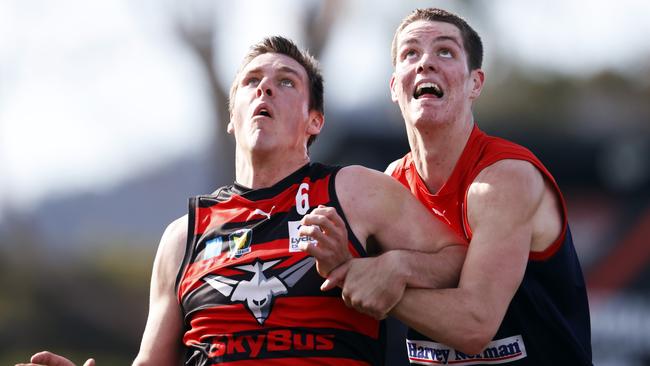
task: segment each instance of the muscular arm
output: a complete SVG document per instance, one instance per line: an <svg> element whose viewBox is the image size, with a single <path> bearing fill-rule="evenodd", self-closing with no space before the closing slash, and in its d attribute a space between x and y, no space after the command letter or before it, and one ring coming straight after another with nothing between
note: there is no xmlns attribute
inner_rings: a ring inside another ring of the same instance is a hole
<svg viewBox="0 0 650 366"><path fill-rule="evenodd" d="M331 263L346 263L330 274L325 270L320 275L329 276L322 289L327 290L341 283L344 277L350 277L343 288L344 300L350 305L377 318L383 318L401 297L406 286L432 288L456 286L465 253L463 242L449 227L438 220L400 184L391 178L377 171L355 166L343 168L336 177L336 191L344 213L356 237L363 243L370 241L378 243L383 254L377 257L348 260L344 225L333 208L319 208L303 219L304 225L316 225L323 230L301 228L301 232L318 240L318 246L305 248L321 262L331 262L319 268L335 268Z"/></svg>
<svg viewBox="0 0 650 366"><path fill-rule="evenodd" d="M552 210L540 211L540 207L553 207L542 202L549 197L549 188L540 174L531 164L520 161L504 160L487 168L476 178L468 193L468 220L474 231L462 272L458 288L453 289L431 290L407 289L400 303L390 313L425 335L468 353L478 353L493 337L502 321L509 304L522 280L537 225L540 221L551 223L554 238L561 230L559 210L554 206Z"/></svg>
<svg viewBox="0 0 650 366"><path fill-rule="evenodd" d="M438 251L446 247L462 243L461 239L446 225L437 219L400 184L390 177L380 172L359 166L351 166L341 169L336 178L335 187L342 208L354 233L362 242L372 238L378 242L382 251L401 249L416 250L429 252Z"/></svg>
<svg viewBox="0 0 650 366"><path fill-rule="evenodd" d="M382 254L378 259L384 268L391 264L395 269L391 281L403 281L407 286L433 288L448 287L457 285L464 254L463 239L459 237L446 225L436 218L400 184L390 177L380 172L360 167L348 167L340 170L336 180L336 189L342 208L355 235L363 242L370 240L377 243Z"/></svg>
<svg viewBox="0 0 650 366"><path fill-rule="evenodd" d="M138 366L149 365L181 365L181 353L182 345L181 341L182 331L182 317L174 289L175 281L179 267L183 257L187 235L187 215L170 224L162 236L153 266L150 293L149 313L139 352L133 364Z"/></svg>
<svg viewBox="0 0 650 366"><path fill-rule="evenodd" d="M424 288L433 289L454 287L458 285L462 264L467 251L466 246L453 244L445 247L435 252L431 252L403 249L390 250L371 258L359 258L351 259L355 265L361 267L358 271L365 267L376 267L384 279L403 284L410 288ZM342 274L334 271L327 281L340 282ZM349 267L338 270L347 273L350 269ZM367 262L366 266L359 265L363 261Z"/></svg>
<svg viewBox="0 0 650 366"><path fill-rule="evenodd" d="M446 246L437 252L431 253L409 250L394 250L383 253L383 256L389 256L393 257L391 263L399 263L408 272L406 276L408 279L407 286L413 288L448 288L457 286L460 272L460 267L457 272L453 270L458 255L464 259L466 251L466 246ZM400 160L395 160L385 168L384 174L391 176ZM448 268L451 270L443 271L439 271L438 268Z"/></svg>

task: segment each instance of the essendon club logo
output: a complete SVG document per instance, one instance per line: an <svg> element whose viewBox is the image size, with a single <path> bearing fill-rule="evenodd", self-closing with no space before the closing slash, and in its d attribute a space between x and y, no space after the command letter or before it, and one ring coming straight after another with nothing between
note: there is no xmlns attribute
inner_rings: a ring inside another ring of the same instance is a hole
<svg viewBox="0 0 650 366"><path fill-rule="evenodd" d="M288 268L276 276L269 276L264 273L282 261L280 259L265 262L257 259L251 264L234 266L231 268L251 273L252 277L247 280L235 280L227 277L215 275L206 275L203 280L224 296L228 297L230 301L243 303L259 324L263 325L270 313L275 297L288 293L289 288L293 287L314 265L315 261L313 257L307 257Z"/></svg>

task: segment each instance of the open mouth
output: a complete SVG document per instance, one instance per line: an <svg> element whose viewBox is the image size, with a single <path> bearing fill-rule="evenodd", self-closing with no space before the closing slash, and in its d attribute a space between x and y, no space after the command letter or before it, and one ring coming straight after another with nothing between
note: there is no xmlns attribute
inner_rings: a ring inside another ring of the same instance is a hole
<svg viewBox="0 0 650 366"><path fill-rule="evenodd" d="M444 92L442 90L437 84L429 82L418 84L413 95L414 99L418 99L422 96L430 95L440 99L444 96Z"/></svg>
<svg viewBox="0 0 650 366"><path fill-rule="evenodd" d="M263 106L258 106L254 113L253 117L258 116L263 116L271 118L273 117L271 113L270 109L265 106L261 105Z"/></svg>
<svg viewBox="0 0 650 366"><path fill-rule="evenodd" d="M271 113L269 113L269 112L266 108L262 108L257 114L258 116L262 116L271 117Z"/></svg>

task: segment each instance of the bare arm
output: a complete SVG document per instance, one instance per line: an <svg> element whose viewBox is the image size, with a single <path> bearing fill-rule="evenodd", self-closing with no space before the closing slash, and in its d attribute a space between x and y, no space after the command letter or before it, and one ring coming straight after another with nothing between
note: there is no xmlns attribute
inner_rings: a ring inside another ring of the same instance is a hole
<svg viewBox="0 0 650 366"><path fill-rule="evenodd" d="M182 345L181 341L183 321L181 313L174 289L177 272L183 257L187 235L187 215L170 224L163 235L156 256L153 267L151 283L149 313L139 352L133 365L172 365L177 366L181 364L181 353Z"/></svg>
<svg viewBox="0 0 650 366"><path fill-rule="evenodd" d="M336 180L336 189L342 208L355 235L363 243L371 240L378 243L383 254L377 257L349 260L346 265L338 268L324 285L324 291L341 282L350 268L354 274L354 279L346 283L349 293L356 292L358 296L345 298L349 305L378 318L384 317L399 299L406 286L433 288L456 286L465 253L463 241L446 225L437 219L400 184L382 173L361 167L345 167L338 173ZM331 234L345 229L333 208L319 208L304 217L303 224L316 225L323 230L305 228L303 233L318 239L318 247L304 248L319 260L326 259L336 264L327 266L333 268L348 260L344 255L332 255L337 251L345 253L348 247L342 243L348 241L333 240ZM326 277L330 272L320 273Z"/></svg>
<svg viewBox="0 0 650 366"><path fill-rule="evenodd" d="M336 191L342 208L355 235L364 246L369 240L378 243L381 252L396 251L382 259L396 263L408 264L408 270L400 271L400 277L411 286L433 288L452 286L457 284L461 265L464 258L464 240L456 235L448 226L437 219L401 185L393 179L377 171L358 166L351 166L341 169L336 178ZM334 209L320 206L303 218L300 234L311 236L319 242L318 248L303 247L319 260L326 259L330 262L327 268L332 270L352 257L347 253L345 225ZM323 276L327 276L330 270L319 271Z"/></svg>
<svg viewBox="0 0 650 366"><path fill-rule="evenodd" d="M473 234L458 288L437 290L407 290L400 303L390 313L425 335L468 353L478 353L493 337L502 321L509 304L522 280L536 229L536 222L554 222L551 237L556 237L561 232L559 209L554 205L543 204L544 200L549 199L549 188L540 174L531 164L520 161L504 160L487 168L476 178L468 193L468 217ZM552 210L540 210L540 207L552 207Z"/></svg>
<svg viewBox="0 0 650 366"><path fill-rule="evenodd" d="M407 271L407 286L413 288L448 288L457 286L460 272L460 267L457 272L453 270L443 271L439 271L439 268L454 268L455 262L460 256L464 259L466 252L466 246L452 246L444 246L440 251L431 253L409 250L394 250L386 252L382 255L392 257L390 260L393 265L400 265L401 269ZM401 159L398 159L389 164L383 173L390 176L396 168ZM442 262L453 262L451 263L440 263Z"/></svg>
<svg viewBox="0 0 650 366"><path fill-rule="evenodd" d="M464 242L450 228L431 214L407 189L390 177L377 171L358 166L350 166L342 169L336 177L336 190L342 208L355 235L363 242L373 240L378 243L382 252L399 249L414 250L424 252L437 252L446 247L460 244Z"/></svg>

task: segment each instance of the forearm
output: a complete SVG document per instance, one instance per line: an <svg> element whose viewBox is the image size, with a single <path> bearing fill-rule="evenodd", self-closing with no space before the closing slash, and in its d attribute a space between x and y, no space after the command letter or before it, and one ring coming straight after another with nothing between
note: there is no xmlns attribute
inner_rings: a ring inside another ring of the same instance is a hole
<svg viewBox="0 0 650 366"><path fill-rule="evenodd" d="M435 254L411 251L393 250L385 253L377 257L352 259L344 265L331 273L324 291L342 282L342 296L347 305L376 318L381 319L387 316L389 311L395 307L403 296L408 287L427 287L456 285L465 252L464 246L459 248L448 248ZM417 310L417 306L409 305ZM430 301L425 296L424 301ZM410 300L407 304L414 304ZM419 319L418 315L413 319Z"/></svg>
<svg viewBox="0 0 650 366"><path fill-rule="evenodd" d="M160 326L152 326L148 324L147 328L143 337L140 349L135 359L131 366L167 365L172 366L183 365L182 358L183 355L180 337L176 336L181 334L181 329L173 328L166 326L164 319L160 321Z"/></svg>
<svg viewBox="0 0 650 366"><path fill-rule="evenodd" d="M436 341L467 353L479 353L487 343L491 340L497 329L500 320L496 320L484 315L488 313L481 302L473 298L471 293L458 288L450 289L415 289L407 288L398 304L393 308L389 314L424 335Z"/></svg>
<svg viewBox="0 0 650 366"><path fill-rule="evenodd" d="M435 253L430 253L406 250L392 250L381 255L387 261L393 261L393 264L400 268L400 273L406 286L410 288L424 288L435 289L457 287L466 251L466 247L462 245L452 245L446 247Z"/></svg>

